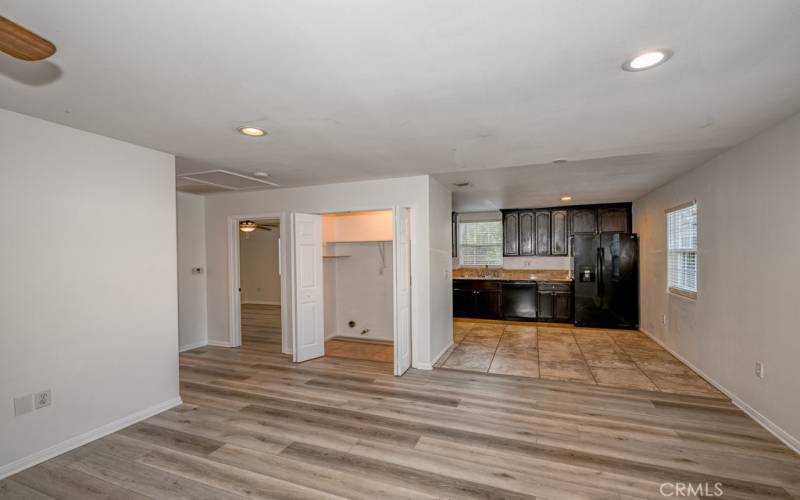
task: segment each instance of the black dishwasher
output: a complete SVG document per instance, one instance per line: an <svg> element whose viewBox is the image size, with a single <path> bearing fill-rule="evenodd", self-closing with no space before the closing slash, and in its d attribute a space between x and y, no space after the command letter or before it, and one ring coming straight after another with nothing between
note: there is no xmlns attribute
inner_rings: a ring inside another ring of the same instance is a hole
<svg viewBox="0 0 800 500"><path fill-rule="evenodd" d="M527 320L532 321L537 319L537 286L536 282L503 282L501 291L502 295L502 316L504 319L517 320Z"/></svg>

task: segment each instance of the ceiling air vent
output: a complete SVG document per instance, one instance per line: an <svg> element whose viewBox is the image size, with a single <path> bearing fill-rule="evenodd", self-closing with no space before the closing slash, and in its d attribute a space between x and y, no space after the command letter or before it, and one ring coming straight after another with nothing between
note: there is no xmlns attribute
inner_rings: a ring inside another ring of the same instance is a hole
<svg viewBox="0 0 800 500"><path fill-rule="evenodd" d="M179 190L191 192L215 192L227 190L234 191L256 189L262 189L268 187L279 187L278 184L262 179L257 178L247 175L220 169L181 174L177 175L178 185ZM196 189L191 188L194 185Z"/></svg>

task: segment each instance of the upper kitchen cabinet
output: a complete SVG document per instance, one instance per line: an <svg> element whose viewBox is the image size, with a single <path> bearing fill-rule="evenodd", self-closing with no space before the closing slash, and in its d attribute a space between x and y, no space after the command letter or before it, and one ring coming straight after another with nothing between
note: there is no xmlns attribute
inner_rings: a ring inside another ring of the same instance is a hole
<svg viewBox="0 0 800 500"><path fill-rule="evenodd" d="M551 255L556 256L564 256L568 255L569 228L568 225L568 210L552 210L550 219L551 229Z"/></svg>
<svg viewBox="0 0 800 500"><path fill-rule="evenodd" d="M535 252L537 256L546 256L551 255L551 250L550 246L551 242L551 223L550 225L551 214L550 210L537 210L535 213L535 236Z"/></svg>
<svg viewBox="0 0 800 500"><path fill-rule="evenodd" d="M530 256L535 255L536 248L535 237L535 231L536 225L533 211L518 211L519 223L519 256Z"/></svg>
<svg viewBox="0 0 800 500"><path fill-rule="evenodd" d="M503 210L504 256L568 256L570 251L569 245L570 237L575 234L620 233L627 233L631 231L631 203L626 203L615 204L549 208Z"/></svg>
<svg viewBox="0 0 800 500"><path fill-rule="evenodd" d="M607 208L599 208L598 210L599 228L601 233L607 233L611 232L626 233L630 232L630 209L627 207L609 207Z"/></svg>
<svg viewBox="0 0 800 500"><path fill-rule="evenodd" d="M519 256L519 216L518 212L503 212L503 256Z"/></svg>
<svg viewBox="0 0 800 500"><path fill-rule="evenodd" d="M577 208L571 210L571 230L572 234L593 234L597 233L597 212L596 208Z"/></svg>

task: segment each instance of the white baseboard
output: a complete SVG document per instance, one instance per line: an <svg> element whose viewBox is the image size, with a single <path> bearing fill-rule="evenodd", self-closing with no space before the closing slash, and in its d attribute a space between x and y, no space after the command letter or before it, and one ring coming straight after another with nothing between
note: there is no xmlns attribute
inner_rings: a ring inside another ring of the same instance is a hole
<svg viewBox="0 0 800 500"><path fill-rule="evenodd" d="M181 404L182 400L179 396L106 424L98 428L94 429L32 454L0 467L0 479L2 479L88 443L103 437Z"/></svg>
<svg viewBox="0 0 800 500"><path fill-rule="evenodd" d="M182 352L202 347L208 345L208 341L205 340L179 347L179 352Z"/></svg>
<svg viewBox="0 0 800 500"><path fill-rule="evenodd" d="M428 363L417 363L413 364L413 368L424 370L432 370L441 357L455 344L452 340L447 346L443 349Z"/></svg>
<svg viewBox="0 0 800 500"><path fill-rule="evenodd" d="M731 399L732 402L754 420L796 453L800 454L800 439L793 436L752 407L734 393L706 374L700 369L680 354L671 348L657 337L643 329L639 330L646 335L694 371L709 383Z"/></svg>
<svg viewBox="0 0 800 500"><path fill-rule="evenodd" d="M211 346L222 347L231 347L229 342L228 341L208 340L207 345Z"/></svg>
<svg viewBox="0 0 800 500"><path fill-rule="evenodd" d="M272 305L277 306L281 305L281 301L251 301L247 300L249 301L243 301L242 304L264 305Z"/></svg>

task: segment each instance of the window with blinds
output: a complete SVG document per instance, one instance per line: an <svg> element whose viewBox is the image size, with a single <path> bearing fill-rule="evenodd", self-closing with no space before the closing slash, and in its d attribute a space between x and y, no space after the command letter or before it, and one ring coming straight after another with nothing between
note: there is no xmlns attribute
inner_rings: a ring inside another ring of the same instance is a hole
<svg viewBox="0 0 800 500"><path fill-rule="evenodd" d="M697 206L695 202L667 211L667 216L668 278L668 288L670 292L690 297L696 298L697 290L697 271L698 267L697 256Z"/></svg>
<svg viewBox="0 0 800 500"><path fill-rule="evenodd" d="M498 266L503 264L502 247L503 234L501 221L479 221L475 222L459 222L459 256L461 265L469 266L473 265L478 266Z"/></svg>

